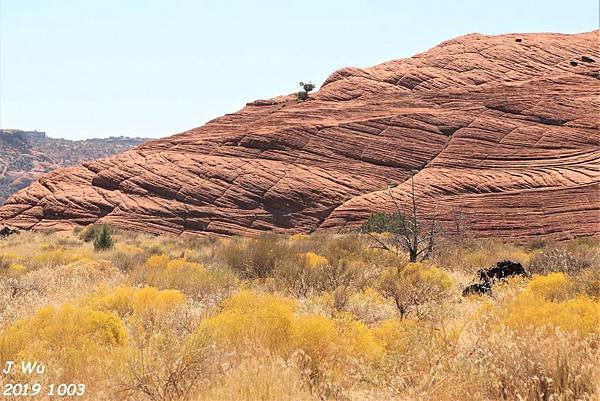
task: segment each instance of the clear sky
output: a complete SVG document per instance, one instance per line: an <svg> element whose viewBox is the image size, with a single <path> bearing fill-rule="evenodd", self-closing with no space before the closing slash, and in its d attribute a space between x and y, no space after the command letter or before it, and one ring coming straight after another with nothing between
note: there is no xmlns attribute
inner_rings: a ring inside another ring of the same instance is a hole
<svg viewBox="0 0 600 401"><path fill-rule="evenodd" d="M387 1L327 0L212 1L170 0L0 0L0 127L47 131L50 136L76 139L120 135L157 137L166 136L198 126L215 117L240 109L247 101L298 91L297 82L311 80L319 86L331 72L344 66L368 66L424 51L442 41L465 33L478 32L487 34L548 31L570 33L598 29L598 0L499 0L479 1L391 0Z"/></svg>

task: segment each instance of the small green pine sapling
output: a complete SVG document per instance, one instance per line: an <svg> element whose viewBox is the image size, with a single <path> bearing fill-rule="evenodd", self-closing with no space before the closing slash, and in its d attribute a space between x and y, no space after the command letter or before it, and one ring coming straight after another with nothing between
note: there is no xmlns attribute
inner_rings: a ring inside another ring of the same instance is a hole
<svg viewBox="0 0 600 401"><path fill-rule="evenodd" d="M109 249L113 247L113 242L109 227L106 225L102 225L97 233L94 243L94 248L96 251L100 251Z"/></svg>

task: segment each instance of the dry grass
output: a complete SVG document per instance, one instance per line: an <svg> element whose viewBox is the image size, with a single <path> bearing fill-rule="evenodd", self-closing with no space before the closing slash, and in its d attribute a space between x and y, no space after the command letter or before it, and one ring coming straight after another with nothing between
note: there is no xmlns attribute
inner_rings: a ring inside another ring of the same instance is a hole
<svg viewBox="0 0 600 401"><path fill-rule="evenodd" d="M160 237L116 231L114 249L94 253L87 230L78 234L25 233L0 241L0 360L40 359L47 362L43 383L63 381L86 383L89 392L81 400L175 401L264 400L494 400L554 401L597 400L600 396L600 246L597 241L580 240L557 244L536 243L519 245L486 240L443 244L432 261L409 265L405 259L373 247L368 238L357 235L266 236L253 239L183 238ZM514 279L495 287L493 297L460 297L461 290L477 269L490 266L500 259L513 259L534 270L532 279ZM0 376L4 383L25 378L17 376Z"/></svg>

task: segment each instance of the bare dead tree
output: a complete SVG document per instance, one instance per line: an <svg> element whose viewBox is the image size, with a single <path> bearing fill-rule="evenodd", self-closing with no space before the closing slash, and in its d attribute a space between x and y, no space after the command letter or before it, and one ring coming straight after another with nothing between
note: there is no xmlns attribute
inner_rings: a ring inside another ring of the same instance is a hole
<svg viewBox="0 0 600 401"><path fill-rule="evenodd" d="M453 238L454 242L460 243L464 238L467 230L468 222L468 217L466 212L461 208L454 208L451 212L452 221L450 227L449 233L449 237Z"/></svg>
<svg viewBox="0 0 600 401"><path fill-rule="evenodd" d="M366 222L361 226L360 231L368 235L374 240L378 247L399 254L407 252L411 262L427 259L432 256L437 230L436 209L429 222L420 219L418 201L415 193L414 176L411 176L410 205L408 213L404 212L391 190L394 186L388 186L388 193L397 211L390 213L381 212L372 214ZM387 233L388 236L377 235Z"/></svg>

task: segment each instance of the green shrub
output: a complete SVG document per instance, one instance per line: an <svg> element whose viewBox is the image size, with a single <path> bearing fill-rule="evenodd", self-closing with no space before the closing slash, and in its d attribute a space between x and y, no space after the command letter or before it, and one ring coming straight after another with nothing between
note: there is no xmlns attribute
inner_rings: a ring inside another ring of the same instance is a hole
<svg viewBox="0 0 600 401"><path fill-rule="evenodd" d="M96 236L94 243L94 249L97 251L106 250L111 248L114 246L112 238L109 227L106 225L102 225L99 230Z"/></svg>
<svg viewBox="0 0 600 401"><path fill-rule="evenodd" d="M299 86L303 89L297 93L297 95L298 99L302 101L306 100L309 96L309 92L315 89L316 86L310 82L306 83L300 81Z"/></svg>

